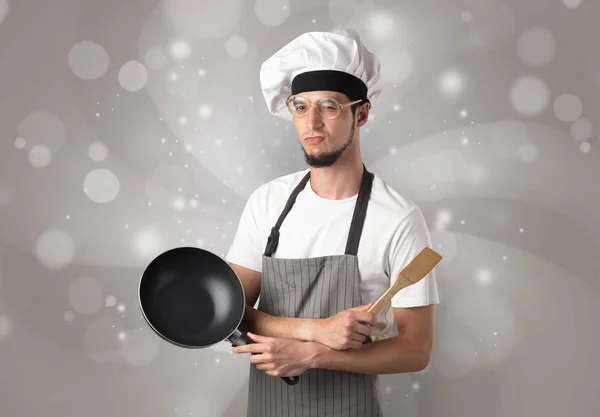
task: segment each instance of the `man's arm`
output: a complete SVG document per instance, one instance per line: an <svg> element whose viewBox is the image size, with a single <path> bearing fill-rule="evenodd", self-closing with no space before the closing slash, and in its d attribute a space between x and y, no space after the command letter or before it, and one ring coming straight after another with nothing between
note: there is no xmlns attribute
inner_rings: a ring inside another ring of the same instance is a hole
<svg viewBox="0 0 600 417"><path fill-rule="evenodd" d="M399 332L398 336L378 341L365 345L360 349L351 349L343 351L334 350L322 345L315 345L315 349L319 352L310 367L315 368L346 371L364 374L389 374L421 371L428 365L431 360L434 342L434 324L435 308L434 304L425 306L408 308L393 308L394 316Z"/></svg>
<svg viewBox="0 0 600 417"><path fill-rule="evenodd" d="M271 315L253 308L260 294L262 273L231 263L229 264L238 276L244 289L246 301L245 312L240 326L242 331L251 332L260 335L271 337L291 339L302 341L313 341L313 329L319 319L304 319L289 317L280 317Z"/></svg>

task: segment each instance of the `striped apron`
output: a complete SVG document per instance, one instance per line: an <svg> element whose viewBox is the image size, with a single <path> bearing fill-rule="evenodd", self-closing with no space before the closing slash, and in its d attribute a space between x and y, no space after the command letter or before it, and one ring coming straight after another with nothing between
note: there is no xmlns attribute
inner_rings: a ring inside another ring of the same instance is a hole
<svg viewBox="0 0 600 417"><path fill-rule="evenodd" d="M331 317L341 311L368 303L361 299L357 250L366 214L373 178L363 165L363 175L349 233L345 254L304 259L285 259L271 257L277 248L280 226L295 202L297 196L309 180L310 172L304 177L291 194L276 224L271 231L262 260L262 274L259 310L275 316L320 319ZM257 369L255 364L250 364L247 417L379 417L383 416L379 396L379 376L375 375L322 369L309 369L301 375L298 384L290 386L278 377L272 377Z"/></svg>

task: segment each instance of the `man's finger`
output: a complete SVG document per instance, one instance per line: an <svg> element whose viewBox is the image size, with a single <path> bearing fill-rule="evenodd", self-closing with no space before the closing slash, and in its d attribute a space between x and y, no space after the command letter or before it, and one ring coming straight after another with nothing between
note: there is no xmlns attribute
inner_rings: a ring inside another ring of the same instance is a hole
<svg viewBox="0 0 600 417"><path fill-rule="evenodd" d="M361 323L357 323L354 330L358 333L362 334L366 336L372 335L371 334L372 331L370 327Z"/></svg>
<svg viewBox="0 0 600 417"><path fill-rule="evenodd" d="M361 342L355 341L353 340L350 345L351 348L354 349L360 349L363 345L363 343Z"/></svg>
<svg viewBox="0 0 600 417"><path fill-rule="evenodd" d="M253 354L255 355L251 355L250 360L251 363L256 364L267 363L271 361L265 357L267 356L263 354Z"/></svg>
<svg viewBox="0 0 600 417"><path fill-rule="evenodd" d="M257 335L250 332L248 332L247 335L253 340L257 342L266 342L271 341L271 338L264 336Z"/></svg>
<svg viewBox="0 0 600 417"><path fill-rule="evenodd" d="M263 353L266 349L266 345L259 343L255 343L251 344L239 346L237 346L232 350L236 353Z"/></svg>
<svg viewBox="0 0 600 417"><path fill-rule="evenodd" d="M377 317L373 313L363 312L359 312L356 316L357 320L361 322L369 324L373 326L377 325Z"/></svg>

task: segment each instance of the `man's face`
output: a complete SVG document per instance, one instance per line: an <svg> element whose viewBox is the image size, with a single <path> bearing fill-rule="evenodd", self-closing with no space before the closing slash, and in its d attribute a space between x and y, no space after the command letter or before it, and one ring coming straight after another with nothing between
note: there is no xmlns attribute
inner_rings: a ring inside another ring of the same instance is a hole
<svg viewBox="0 0 600 417"><path fill-rule="evenodd" d="M355 122L350 106L342 109L337 119L327 119L320 115L315 107L311 107L307 115L300 117L294 116L293 121L297 131L307 165L314 167L325 167L333 165L346 150L352 146L355 129ZM344 94L328 91L315 91L297 94L315 103L319 98L336 98L342 105L350 101Z"/></svg>

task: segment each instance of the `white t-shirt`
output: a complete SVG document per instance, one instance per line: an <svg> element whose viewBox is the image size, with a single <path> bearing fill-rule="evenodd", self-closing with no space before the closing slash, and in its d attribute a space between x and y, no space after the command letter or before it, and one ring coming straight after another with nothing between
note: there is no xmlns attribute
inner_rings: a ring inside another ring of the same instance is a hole
<svg viewBox="0 0 600 417"><path fill-rule="evenodd" d="M401 269L406 265L426 246L431 247L431 238L421 211L413 202L401 196L375 174L372 189L357 254L361 283L360 287L363 304L377 300L390 286ZM277 251L271 256L277 258L308 258L344 254L352 218L358 195L340 200L329 200L316 195L309 182L299 194L294 205L282 223ZM270 231L275 224L293 190L307 173L306 169L273 180L260 186L251 194L242 213L232 245L226 257L227 261L262 273L262 257ZM413 307L439 303L435 271L417 283L403 289L392 298L391 307ZM372 336L376 340L398 335L392 311L389 305L378 314L378 325L372 329Z"/></svg>

